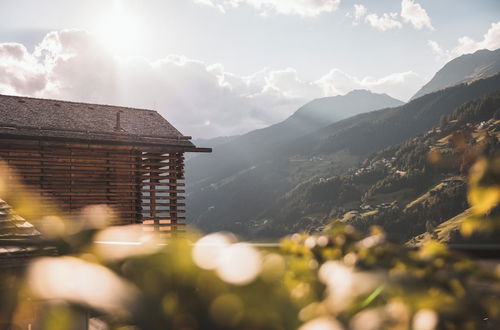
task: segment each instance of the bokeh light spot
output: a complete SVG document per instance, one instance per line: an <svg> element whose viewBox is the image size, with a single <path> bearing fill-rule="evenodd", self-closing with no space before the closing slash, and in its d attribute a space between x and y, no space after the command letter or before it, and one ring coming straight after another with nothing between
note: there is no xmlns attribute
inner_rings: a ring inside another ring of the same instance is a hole
<svg viewBox="0 0 500 330"><path fill-rule="evenodd" d="M244 285L253 281L260 273L262 267L262 263L260 255L258 251L250 245L245 243L238 243L229 246L222 250L219 261L217 264L217 273L221 279L229 283L237 285Z"/></svg>

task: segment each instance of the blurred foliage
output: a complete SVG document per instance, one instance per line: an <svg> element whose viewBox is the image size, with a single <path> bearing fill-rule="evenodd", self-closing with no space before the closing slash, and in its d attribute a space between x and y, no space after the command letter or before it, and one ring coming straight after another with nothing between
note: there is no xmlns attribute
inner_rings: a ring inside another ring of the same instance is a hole
<svg viewBox="0 0 500 330"><path fill-rule="evenodd" d="M469 183L468 200L472 208L473 215L464 221L460 230L464 236L469 236L476 232L491 232L500 230L500 212L499 208L500 200L500 156L490 159L482 158L477 161L471 169L469 177Z"/></svg>
<svg viewBox="0 0 500 330"><path fill-rule="evenodd" d="M380 227L372 227L370 233L362 234L350 226L334 222L324 233L315 235L295 234L282 240L278 248L258 248L248 243L239 243L233 235L226 233L211 234L205 237L195 234L168 240L142 231L141 227L108 227L114 213L105 206L92 206L82 210L81 214L71 220L56 216L33 218L45 239L40 242L31 242L33 247L50 245L56 248L60 255L34 258L25 270L0 271L0 324L17 323L34 301L38 303L36 329L71 329L87 315L97 318L110 329L409 329L498 329L500 325L500 270L485 268L433 240L417 250L390 242ZM473 167L469 181L469 200L474 211L474 218L463 223L463 234L495 228L499 223L496 211L500 197L500 159L482 159ZM35 203L36 197L25 194L24 203ZM31 244L27 242L3 242L3 245ZM2 191L9 200L8 188Z"/></svg>

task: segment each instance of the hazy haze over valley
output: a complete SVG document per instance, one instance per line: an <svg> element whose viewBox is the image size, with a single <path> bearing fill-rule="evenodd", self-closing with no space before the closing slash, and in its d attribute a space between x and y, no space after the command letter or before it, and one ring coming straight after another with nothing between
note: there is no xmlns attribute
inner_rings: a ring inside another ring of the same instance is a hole
<svg viewBox="0 0 500 330"><path fill-rule="evenodd" d="M464 60L459 58L446 65L426 86L433 86L435 90L406 104L383 95L378 95L365 91L354 91L344 96L315 100L298 109L296 113L282 123L235 138L226 143L214 146L214 153L207 157L194 157L188 161L189 184L188 189L191 200L187 210L192 222L204 230L230 230L252 237L276 237L302 230L316 230L350 209L357 209L366 202L364 194L369 189L353 185L345 193L354 196L335 195L334 191L342 188L343 184L335 179L357 167L364 168L361 164L372 153L423 133L437 125L442 117L450 113L463 103L489 94L500 89L499 77L490 64L500 60L500 52L479 51L472 55L464 56L471 64L462 77L450 68ZM312 186L327 185L335 187L320 193L320 205L307 197ZM392 203L396 199L392 195L379 198L377 203ZM487 74L476 77L468 72L483 72L479 68L491 67ZM425 159L427 147L423 145L418 154ZM323 114L317 125L309 125L319 114ZM406 189L412 189L414 184L407 183ZM452 87L448 86L463 82L470 82ZM423 188L419 186L414 193L421 192ZM401 161L397 157L392 161Z"/></svg>
<svg viewBox="0 0 500 330"><path fill-rule="evenodd" d="M0 329L145 330L377 330L500 329L500 0L0 0Z"/></svg>
<svg viewBox="0 0 500 330"><path fill-rule="evenodd" d="M411 140L441 125L445 128L446 117L464 103L485 97L497 89L495 74L500 71L500 2L491 0L469 1L394 0L380 3L333 0L310 1L244 0L196 0L152 1L146 6L135 0L94 1L69 3L61 0L32 2L28 0L0 1L0 93L6 94L120 105L155 109L199 146L213 147L213 154L187 156L188 222L206 230L232 230L248 236L281 235L288 230L314 230L351 208L355 211L372 198L382 203L392 203L392 192L381 196L377 192L397 185L393 171L410 172L408 179L422 175L428 168L413 168L407 171L394 167L374 182L354 184L349 172L369 168L370 155ZM342 190L325 190L330 199L317 201L326 182ZM408 156L402 151L389 160L379 160L388 166ZM429 185L439 179L428 174ZM492 116L490 108L477 106ZM471 123L477 115L471 110ZM427 186L412 192L424 192Z"/></svg>

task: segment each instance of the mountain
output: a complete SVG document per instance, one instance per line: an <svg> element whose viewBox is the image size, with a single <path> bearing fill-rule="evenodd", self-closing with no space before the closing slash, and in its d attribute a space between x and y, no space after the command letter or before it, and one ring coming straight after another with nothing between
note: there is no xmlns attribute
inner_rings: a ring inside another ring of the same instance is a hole
<svg viewBox="0 0 500 330"><path fill-rule="evenodd" d="M312 170L307 162L295 161L292 166L283 167L281 161L288 161L280 156L286 145L296 139L344 118L368 111L401 105L401 101L392 98L384 94L377 94L362 90L356 90L342 96L328 97L314 100L303 106L283 122L239 136L226 143L214 146L212 154L187 158L187 191L189 195L188 218L193 223L206 230L217 230L220 223L243 222L255 214L256 210L268 207L268 203L278 194L288 189L299 180L309 176L308 172ZM354 163L346 157L344 165L337 159L340 168L344 169ZM212 217L217 217L222 222L212 221ZM324 167L329 174L333 169ZM235 220L235 213L239 215Z"/></svg>
<svg viewBox="0 0 500 330"><path fill-rule="evenodd" d="M239 136L237 135L233 135L235 136L223 136L212 138L200 138L192 140L193 144L198 145L208 145L213 148L214 147L227 143L233 140Z"/></svg>
<svg viewBox="0 0 500 330"><path fill-rule="evenodd" d="M236 135L232 136L223 136L212 138L201 138L193 139L192 142L194 145L201 146L210 146L211 148L215 148L219 146L227 143L233 140L239 136L240 135ZM186 162L193 158L197 156L197 154L195 153L187 153L186 155L185 153L185 158Z"/></svg>
<svg viewBox="0 0 500 330"><path fill-rule="evenodd" d="M343 191L341 182L333 180L330 186L332 196L340 195L329 201L323 209L313 207L308 209L308 199L302 195L314 181L337 177L357 166L371 154L392 145L397 145L408 139L428 131L435 126L455 109L464 103L496 91L500 89L500 74L465 84L461 84L423 96L399 107L384 109L361 114L342 120L281 144L271 152L260 154L263 158L251 165L229 173L225 176L208 178L199 185L190 191L189 216L197 226L205 230L229 230L252 237L279 236L308 226L303 223L314 222L318 219L324 220L336 208L334 200L359 201L357 190L350 189L348 184ZM246 157L253 160L257 156L243 148L230 155L236 159ZM417 183L419 177L412 177Z"/></svg>
<svg viewBox="0 0 500 330"><path fill-rule="evenodd" d="M273 133L270 135L280 135L283 140L298 137L310 133L337 121L362 113L373 110L398 106L404 103L385 94L378 94L365 90L354 90L343 96L327 97L312 100L297 110L294 114L284 121L278 124L272 126L263 130Z"/></svg>
<svg viewBox="0 0 500 330"><path fill-rule="evenodd" d="M364 156L381 148L398 143L428 130L437 124L441 117L448 114L463 103L490 93L500 88L500 74L494 76L469 83L464 83L428 94L396 108L384 109L358 115L335 123L306 136L288 146L287 154L301 153L308 149L308 155L319 154L329 154L342 150L348 150L353 155Z"/></svg>
<svg viewBox="0 0 500 330"><path fill-rule="evenodd" d="M442 69L438 71L432 79L418 91L411 99L412 100L429 93L448 87L458 84L493 75L500 72L500 49L493 51L483 49L471 54L463 55L447 63Z"/></svg>
<svg viewBox="0 0 500 330"><path fill-rule="evenodd" d="M335 219L365 231L372 225L382 226L393 238L405 241L415 236L437 228L436 235L449 242L459 237L457 229L464 217L456 217L468 209L466 194L466 177L470 167L478 156L500 154L500 84L497 91L461 105L442 117L439 125L424 133L395 145L384 148L368 156L362 163L343 174L329 177L315 177L301 183L275 201L274 206L262 213L260 217L266 220L264 224L255 229L257 235L271 235L279 236L299 231L317 231ZM413 243L429 238L430 234L421 236ZM254 222L263 224L263 220Z"/></svg>
<svg viewBox="0 0 500 330"><path fill-rule="evenodd" d="M209 177L217 180L252 166L273 154L285 143L342 119L361 113L377 109L397 106L404 103L385 94L378 94L363 90L356 90L342 96L328 97L313 100L300 108L286 120L266 128L255 130L243 135L232 138L226 143L213 145L213 154L194 157L187 165L190 184L194 185L200 180L206 181Z"/></svg>

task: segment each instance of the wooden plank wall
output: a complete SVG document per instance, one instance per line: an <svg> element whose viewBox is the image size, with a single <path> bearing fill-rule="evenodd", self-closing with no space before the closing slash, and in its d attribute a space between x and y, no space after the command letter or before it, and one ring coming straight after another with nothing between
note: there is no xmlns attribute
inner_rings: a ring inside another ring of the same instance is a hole
<svg viewBox="0 0 500 330"><path fill-rule="evenodd" d="M76 212L82 207L94 204L106 204L114 208L117 214L115 225L122 225L144 222L146 230L155 230L167 232L176 232L182 218L184 203L180 203L185 197L180 195L185 191L178 189L185 184L178 181L183 180L183 153L152 153L125 146L94 146L82 144L57 144L28 142L22 143L0 141L0 157L17 170L23 182L36 189L42 195L55 199L60 207L71 214Z"/></svg>
<svg viewBox="0 0 500 330"><path fill-rule="evenodd" d="M141 175L142 189L142 213L144 224L149 226L149 230L171 233L177 233L182 231L179 227L184 225L183 220L185 220L184 214L185 198L182 194L186 191L182 189L185 185L184 181L183 153L177 152L165 154L157 153L142 153L142 168L146 170Z"/></svg>

